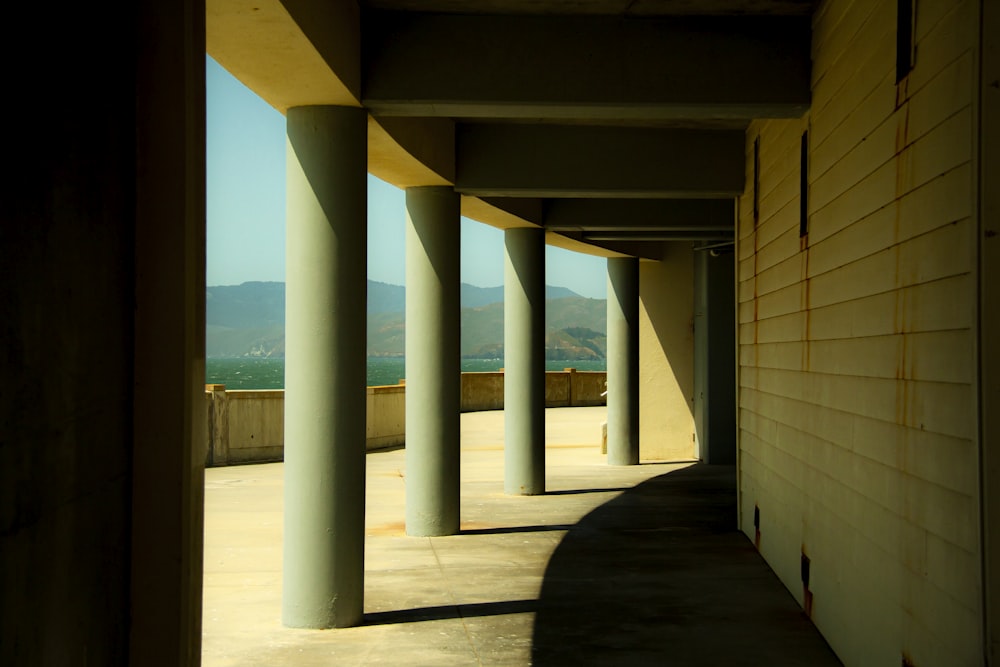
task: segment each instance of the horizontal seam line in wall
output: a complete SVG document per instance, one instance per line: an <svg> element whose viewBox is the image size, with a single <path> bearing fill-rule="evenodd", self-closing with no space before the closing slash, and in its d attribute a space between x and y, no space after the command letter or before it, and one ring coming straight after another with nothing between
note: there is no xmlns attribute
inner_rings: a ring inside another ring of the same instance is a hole
<svg viewBox="0 0 1000 667"><path fill-rule="evenodd" d="M777 192L786 181L794 177L794 181L798 182L798 166L800 162L800 148L798 140L801 135L802 124L800 120L788 121L790 127L794 129L794 136L787 140L787 147L779 153L778 157L768 160L763 147L765 143L762 134L761 165L759 176L759 181L761 185L759 200L761 207ZM787 164L786 168L778 168L778 166Z"/></svg>
<svg viewBox="0 0 1000 667"><path fill-rule="evenodd" d="M928 26L922 26L919 21L916 21L916 28L921 30L914 35L916 44L929 38L932 34L936 32L940 26L959 10L963 3L952 5L950 10L942 14L938 21ZM965 3L971 0L964 0Z"/></svg>
<svg viewBox="0 0 1000 667"><path fill-rule="evenodd" d="M960 271L936 277L933 279L920 282L914 282L894 287L878 292L874 292L837 301L833 301L820 305L810 306L810 311L825 307L853 301L859 298L894 292L898 290L917 286L972 273L971 267L969 270ZM856 262L873 256L879 253L875 253L850 263L810 277L807 279L811 280L821 276L825 276L836 271L844 268ZM888 251L897 246L894 245L887 249ZM924 236L927 234L922 234L919 236ZM914 237L914 240L920 237Z"/></svg>
<svg viewBox="0 0 1000 667"><path fill-rule="evenodd" d="M966 105L951 114L929 129L925 133L909 142L898 152L879 163L870 170L866 172L844 188L836 195L820 206L808 212L810 218L832 205L881 169L895 160L901 155L919 142L931 136L935 130L968 110L972 109L972 105ZM969 158L944 172L940 172L930 179L920 184L915 188L895 197L880 208L893 203L907 194L916 190L948 171L972 160L972 152L970 147ZM832 168L810 180L810 187L818 180L828 173ZM859 143L852 150L861 144ZM885 122L889 121L890 117Z"/></svg>
<svg viewBox="0 0 1000 667"><path fill-rule="evenodd" d="M824 22L831 22L831 28L827 32L827 36L831 35L850 13L856 1L852 1L840 4L836 3L820 3L821 6L819 11L814 13L811 22L811 27L814 33L818 25ZM826 18L831 12L832 6L841 7L840 17ZM816 47L818 48L822 46L823 42L817 42Z"/></svg>
<svg viewBox="0 0 1000 667"><path fill-rule="evenodd" d="M799 368L758 364L749 368L784 371L800 373L816 376L826 376L836 378L854 378L866 380L872 380L944 385L949 386L972 386L973 382L971 379L967 381L958 381L934 379L910 378L901 378L878 375L867 375L850 372L839 373L826 371L804 370ZM810 343L810 340L791 343L775 343L769 345L777 345L790 344L801 345ZM757 347L761 346L758 342Z"/></svg>
<svg viewBox="0 0 1000 667"><path fill-rule="evenodd" d="M808 309L813 310L824 307L850 302L859 299L877 295L890 293L898 290L931 283L942 280L972 273L971 269L969 270L952 273L921 282L916 282L887 289L876 292L872 292L850 297L837 301L832 301L819 306L813 306ZM847 264L838 267L809 277L808 281L823 276L855 263L891 249L900 244L896 244L872 254L853 260ZM762 291L757 294L758 300L762 297L777 293L782 290L801 286L806 281L798 280L767 291ZM926 233L907 240L914 240L920 237L942 228L943 227L939 227ZM789 311L789 313L794 312L798 311Z"/></svg>
<svg viewBox="0 0 1000 667"><path fill-rule="evenodd" d="M811 152L821 149L829 142L834 142L839 130L850 120L858 114L861 107L877 94L886 81L892 81L894 77L894 72L887 70L886 74L879 81L877 85L865 95L850 112L842 116L838 122L824 135L813 134L813 137L818 140L812 147ZM871 133L885 122L885 116L881 120L865 137L869 136ZM889 118L896 110L894 107L888 115ZM857 143L851 146L844 154L848 153Z"/></svg>
<svg viewBox="0 0 1000 667"><path fill-rule="evenodd" d="M916 523L879 502L878 500L859 491L855 488L826 473L824 469L808 464L802 459L792 455L789 451L776 448L780 451L787 454L797 461L801 462L844 489L870 501L881 509L894 517L915 527L925 531L967 553L974 556L975 552L966 548L947 537L931 530L927 527ZM791 486L820 502L827 509L850 525L852 519L857 518L847 516L841 512L841 507L828 505L819 498L806 492L806 489L800 486L772 466L766 465L761 458L750 455L761 468L768 470L772 474L784 480ZM971 499L970 496L914 476L922 482L927 483L952 493ZM866 537L874 545L892 558L892 555L875 542ZM858 535L866 536L863 530L857 529ZM744 431L753 435L750 431ZM956 602L961 602L954 598Z"/></svg>
<svg viewBox="0 0 1000 667"><path fill-rule="evenodd" d="M860 21L854 31L847 34L845 41L848 47L842 49L830 63L825 71L831 71L846 55L852 51L849 47L854 44L860 34L872 21L876 11L877 3L864 3L860 6L865 7L869 10ZM827 32L824 40L818 41L811 50L811 55L815 52L829 50L828 43L837 33L839 28L844 24L844 20L859 3L853 3L844 12L831 30ZM814 83L818 83L823 75L821 75Z"/></svg>
<svg viewBox="0 0 1000 667"><path fill-rule="evenodd" d="M785 255L775 252L774 255L776 259L772 259L769 263L765 264L758 259L757 269L758 271L757 275L761 275L764 272L777 267L784 263L800 257L801 253L799 246L798 228L792 227L782 234L774 239L765 246L757 251L759 256L762 251L767 250L770 255L771 245L784 237L791 236L794 241L795 250L790 254ZM789 243L787 237L784 242Z"/></svg>
<svg viewBox="0 0 1000 667"><path fill-rule="evenodd" d="M850 119L854 117L858 110L872 95L876 94L886 79L892 80L894 73L890 70L874 89L869 92L855 107L851 112L843 117L840 122L818 141L814 149L822 148L824 144L833 140L837 130ZM968 54L972 50L966 50L950 61L946 63L921 85L907 93L907 104L921 92L933 83L949 69ZM897 109L893 108L888 116L884 117L865 137L867 138L895 113ZM862 142L857 142L844 152L845 155ZM973 85L970 80L970 90Z"/></svg>
<svg viewBox="0 0 1000 667"><path fill-rule="evenodd" d="M760 202L761 210L771 206L772 203L770 195L776 194L781 187L788 187L789 182L796 187L790 188L795 193L783 200L779 199L773 202L774 207L773 212L766 216L760 218L757 225L757 229L760 230L766 227L768 222L779 216L784 209L790 205L797 204L799 197L799 189L797 185L799 181L799 177L798 168L791 171L785 176L781 180L771 191L768 195L761 198Z"/></svg>
<svg viewBox="0 0 1000 667"><path fill-rule="evenodd" d="M885 338L894 338L900 336L916 336L937 334L944 333L953 333L970 332L972 328L969 327L965 328L953 328L926 330L891 332L872 334L857 336L840 337L816 339L793 339L769 341L761 341L759 340L755 343L741 343L741 345L759 345L795 343L825 343L855 341ZM764 320L758 320L759 323Z"/></svg>
<svg viewBox="0 0 1000 667"><path fill-rule="evenodd" d="M863 418L895 426L916 430L913 426L906 425L872 416L840 409L780 394L754 387L741 386L740 389L748 389L763 395L790 401L839 413ZM942 384L954 386L968 386L967 383L947 383L927 381L899 380L892 380L898 382L933 384ZM954 439L969 439L964 436L924 429L922 432ZM769 368L766 370L773 370L803 373L803 371L775 368ZM885 378L864 378L867 379L882 380ZM817 375L827 375L829 374L813 373Z"/></svg>
<svg viewBox="0 0 1000 667"><path fill-rule="evenodd" d="M871 53L865 61L853 68L836 89L829 95L826 103L815 110L817 114L821 114L840 95L843 90L848 89L859 74L873 67L872 62L875 58L875 53ZM849 47L844 49L841 55L827 66L812 83L811 90L815 90L829 74L835 72L838 66L842 66L842 61L845 57L850 58L854 53L853 47L860 34L868 25L872 18L873 12L855 34L851 38ZM883 31L873 43L878 44L887 35L891 35L895 32L894 27ZM856 109L872 93L877 89L877 85L864 99L855 106ZM886 72L893 73L894 66L890 69L886 69ZM882 77L878 80L881 84Z"/></svg>
<svg viewBox="0 0 1000 667"><path fill-rule="evenodd" d="M907 137L907 142L900 150L878 164L869 171L860 176L837 195L824 204L814 210L819 211L859 184L921 140L929 136L941 126L973 106L969 104L959 108L921 134L915 137ZM855 143L825 170L810 179L810 187L831 172L854 151L863 146L868 138L880 130L885 125L892 122L895 112L887 116L861 140Z"/></svg>
<svg viewBox="0 0 1000 667"><path fill-rule="evenodd" d="M971 216L964 217L945 221L937 226L914 235L905 238L893 244L853 258L841 264L835 265L828 269L818 273L807 275L809 280L837 271L858 262L868 259L888 250L899 247L934 233L949 226L955 225L972 220ZM833 238L833 236L823 239L810 248L819 247L821 243ZM848 229L855 224L861 223L864 219L862 219L843 229ZM971 271L961 272L966 274Z"/></svg>
<svg viewBox="0 0 1000 667"><path fill-rule="evenodd" d="M971 161L966 161L938 174L934 178L923 183L903 195L888 202L861 217L854 220L826 236L818 238L812 237L810 248L816 247L859 224L866 221L907 198L918 193L925 188L931 187L939 180L950 176L954 173L971 165ZM970 219L972 215L967 215L958 218L950 219L942 223L937 227L927 231L932 231L948 225ZM919 234L907 238L899 243L904 242L913 238L917 238Z"/></svg>
<svg viewBox="0 0 1000 667"><path fill-rule="evenodd" d="M767 229L769 232L772 225L784 230L769 239L761 245L755 247L755 254L758 254L785 234L790 229L795 229L799 225L797 212L798 206L798 196L795 196L784 203L765 219L763 219L757 226L757 230L758 236L761 231ZM791 209L794 215L795 220L793 225L779 225L778 220L781 215L785 213L786 209Z"/></svg>
<svg viewBox="0 0 1000 667"><path fill-rule="evenodd" d="M915 523L911 520L887 507L868 495L859 492L854 488L827 474L820 469L813 466L808 466L812 469L848 491L868 500L892 516L916 528L923 530L944 542L953 546L971 556L975 556L975 551L969 549L947 537L931 530L925 526ZM805 489L794 482L773 467L765 464L761 459L750 454L750 456L759 467L780 478L794 488L808 495ZM851 519L857 518L847 516L840 511L841 507L828 505L815 496L809 496L816 500L829 511L849 525L853 525ZM857 533L892 559L896 558L872 539L862 530L858 528ZM965 607L957 598L950 596L956 602ZM933 584L939 591L948 592ZM955 492L945 487L940 487L950 492ZM909 571L915 574L921 574L913 570ZM917 478L924 482L923 478Z"/></svg>

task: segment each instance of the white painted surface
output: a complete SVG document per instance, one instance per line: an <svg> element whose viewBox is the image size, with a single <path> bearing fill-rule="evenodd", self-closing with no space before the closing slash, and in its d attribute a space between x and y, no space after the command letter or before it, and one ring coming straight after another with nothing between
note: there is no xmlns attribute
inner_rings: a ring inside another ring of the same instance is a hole
<svg viewBox="0 0 1000 667"><path fill-rule="evenodd" d="M801 603L805 601L799 563L803 551L811 559L812 618L847 665L899 664L904 655L916 665L980 664L981 644L978 467L975 412L976 232L973 208L973 60L978 2L923 1L916 5L916 67L898 87L895 83L895 1L837 0L822 3L814 14L812 111L802 120L755 122L747 132L747 191L740 200L738 290L742 530L752 537L754 504L760 508L761 552ZM809 128L809 231L807 243L799 240L799 140ZM755 229L752 212L753 142L760 136L760 220Z"/></svg>

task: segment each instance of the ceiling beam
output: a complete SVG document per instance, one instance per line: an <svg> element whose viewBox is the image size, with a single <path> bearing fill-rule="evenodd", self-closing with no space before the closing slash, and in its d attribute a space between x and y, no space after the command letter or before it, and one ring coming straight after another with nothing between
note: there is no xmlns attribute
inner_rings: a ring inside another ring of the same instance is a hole
<svg viewBox="0 0 1000 667"><path fill-rule="evenodd" d="M692 130L616 127L507 124L458 124L456 138L456 190L464 194L487 197L666 198L732 198L742 193L744 181L744 132L740 130Z"/></svg>
<svg viewBox="0 0 1000 667"><path fill-rule="evenodd" d="M310 2L306 0L205 0L205 25L206 51L224 68L283 115L290 107L314 105L360 106L361 85L360 11L355 2Z"/></svg>
<svg viewBox="0 0 1000 667"><path fill-rule="evenodd" d="M706 119L798 118L810 103L810 18L793 16L750 16L626 18L621 17L472 15L372 11L364 14L363 104L375 113L384 115L527 118Z"/></svg>
<svg viewBox="0 0 1000 667"><path fill-rule="evenodd" d="M634 233L622 232L584 232L581 237L584 241L619 241L642 242L688 241L692 242L701 241L724 241L733 239L733 231L710 231L694 232L660 231L658 232L638 232Z"/></svg>
<svg viewBox="0 0 1000 667"><path fill-rule="evenodd" d="M545 228L552 231L609 232L643 232L668 230L674 232L730 232L734 229L735 209L733 201L729 199L659 199L651 200L629 199L606 200L598 199L553 199L546 203Z"/></svg>

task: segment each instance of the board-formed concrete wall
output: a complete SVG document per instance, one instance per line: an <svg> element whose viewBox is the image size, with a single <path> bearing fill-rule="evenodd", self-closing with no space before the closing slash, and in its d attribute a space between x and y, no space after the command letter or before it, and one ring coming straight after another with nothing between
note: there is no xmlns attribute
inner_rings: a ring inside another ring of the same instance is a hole
<svg viewBox="0 0 1000 667"><path fill-rule="evenodd" d="M605 405L606 400L603 394L606 390L606 371L577 371L571 367L561 371L546 371L545 378L546 407L575 407ZM465 412L504 409L504 373L500 372L467 372L462 374L462 388L461 411Z"/></svg>
<svg viewBox="0 0 1000 667"><path fill-rule="evenodd" d="M284 390L246 390L226 391L223 384L207 384L205 396L208 409L209 446L205 465L216 466L277 461L284 460ZM405 440L405 385L367 387L366 416L366 450L370 451L403 445Z"/></svg>
<svg viewBox="0 0 1000 667"><path fill-rule="evenodd" d="M976 271L973 89L978 2L929 0L916 3L914 69L896 85L896 0L830 0L819 4L813 19L812 109L802 120L753 122L746 135L746 192L739 202L738 259L739 411L741 525L846 664L968 665L981 663L980 561L975 376ZM808 129L808 235L800 239L800 141ZM754 144L759 141L759 217L754 219Z"/></svg>
<svg viewBox="0 0 1000 667"><path fill-rule="evenodd" d="M244 390L226 391L224 384L207 384L205 394L207 408L209 443L206 459L206 466L233 465L284 460L284 390ZM403 446L405 442L405 384L367 387L366 418L366 451ZM546 372L547 407L593 406L605 404L605 372L567 370ZM462 411L503 409L503 373L462 373Z"/></svg>

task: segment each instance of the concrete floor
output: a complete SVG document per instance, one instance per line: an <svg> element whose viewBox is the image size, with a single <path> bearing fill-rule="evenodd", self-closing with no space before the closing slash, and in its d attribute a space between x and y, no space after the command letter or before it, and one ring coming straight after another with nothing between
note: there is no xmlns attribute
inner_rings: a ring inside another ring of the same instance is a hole
<svg viewBox="0 0 1000 667"><path fill-rule="evenodd" d="M280 621L282 502L282 464L268 464L206 470L206 498L203 665L207 667L269 665L748 665L759 666L840 664L789 593L765 565L744 535L735 530L735 470L684 462L609 468L600 452L600 426L605 417L605 408L547 409L547 495L517 498L503 495L503 412L468 413L462 416L462 534L434 539L404 536L404 450L371 453L367 459L365 626L319 631L283 628Z"/></svg>

